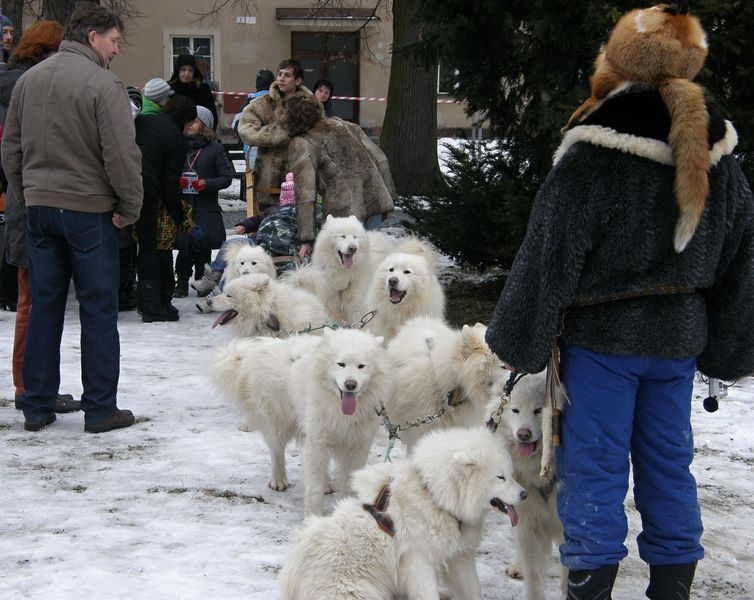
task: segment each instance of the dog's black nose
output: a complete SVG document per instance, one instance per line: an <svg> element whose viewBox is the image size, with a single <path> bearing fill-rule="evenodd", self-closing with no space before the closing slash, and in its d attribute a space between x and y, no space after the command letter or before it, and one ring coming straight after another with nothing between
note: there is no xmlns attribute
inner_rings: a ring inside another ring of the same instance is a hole
<svg viewBox="0 0 754 600"><path fill-rule="evenodd" d="M345 385L345 386L348 391L351 391L355 390L357 386L357 382L353 380L346 380Z"/></svg>
<svg viewBox="0 0 754 600"><path fill-rule="evenodd" d="M532 431L526 428L522 428L517 431L516 435L518 440L522 442L527 442L531 439L532 435Z"/></svg>
<svg viewBox="0 0 754 600"><path fill-rule="evenodd" d="M393 277L391 277L388 279L388 283L390 286L394 286L397 285L398 281L397 278Z"/></svg>

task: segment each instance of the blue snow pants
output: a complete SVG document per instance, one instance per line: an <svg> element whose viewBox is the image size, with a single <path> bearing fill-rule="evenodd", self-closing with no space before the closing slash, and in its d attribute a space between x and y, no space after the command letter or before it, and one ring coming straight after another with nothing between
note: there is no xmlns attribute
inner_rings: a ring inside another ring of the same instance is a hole
<svg viewBox="0 0 754 600"><path fill-rule="evenodd" d="M642 530L637 539L640 557L650 565L691 563L703 557L701 544L702 526L695 480L689 469L694 451L690 418L695 359L668 359L606 355L575 346L561 345L561 374L569 400L562 412L560 445L556 450L556 468L559 481L558 512L564 528L565 542L560 549L561 563L570 570L590 570L617 563L628 553L625 544L628 528L623 505L629 482L629 455L633 469L634 500L641 517Z"/></svg>

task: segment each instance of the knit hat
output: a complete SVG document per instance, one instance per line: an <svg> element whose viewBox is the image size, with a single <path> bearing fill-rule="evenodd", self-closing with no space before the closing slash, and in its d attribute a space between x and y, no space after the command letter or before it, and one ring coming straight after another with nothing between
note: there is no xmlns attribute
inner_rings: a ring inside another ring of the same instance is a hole
<svg viewBox="0 0 754 600"><path fill-rule="evenodd" d="M144 89L144 96L156 103L158 103L174 94L174 91L169 86L165 80L160 78L153 78L146 83Z"/></svg>
<svg viewBox="0 0 754 600"><path fill-rule="evenodd" d="M290 205L294 203L294 182L293 177L294 177L292 172L288 172L286 175L285 180L281 185L281 191L279 201L280 206Z"/></svg>
<svg viewBox="0 0 754 600"><path fill-rule="evenodd" d="M0 28L3 27L13 27L14 29L14 25L12 21L5 15L0 13Z"/></svg>
<svg viewBox="0 0 754 600"><path fill-rule="evenodd" d="M203 106L197 105L197 117L203 124L206 128L210 130L214 130L214 118L210 110Z"/></svg>

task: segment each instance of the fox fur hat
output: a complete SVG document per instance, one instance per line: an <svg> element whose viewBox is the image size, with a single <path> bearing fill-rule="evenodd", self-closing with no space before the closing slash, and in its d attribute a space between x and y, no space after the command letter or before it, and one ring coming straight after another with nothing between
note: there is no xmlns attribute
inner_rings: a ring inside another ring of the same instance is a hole
<svg viewBox="0 0 754 600"><path fill-rule="evenodd" d="M709 117L702 87L690 81L700 72L707 54L706 35L697 18L689 14L687 1L670 4L659 4L650 8L631 10L619 19L606 44L595 60L595 71L591 81L591 96L573 113L563 131L578 124L599 108L605 99L632 83L642 83L656 88L668 109L671 121L668 142L672 150L676 170L674 191L680 214L675 228L674 249L682 253L693 236L703 212L708 192L709 153L708 140Z"/></svg>

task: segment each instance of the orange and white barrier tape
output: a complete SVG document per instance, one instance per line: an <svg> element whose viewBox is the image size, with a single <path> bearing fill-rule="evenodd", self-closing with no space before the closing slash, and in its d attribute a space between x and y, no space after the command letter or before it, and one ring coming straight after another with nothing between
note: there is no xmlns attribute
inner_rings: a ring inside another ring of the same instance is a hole
<svg viewBox="0 0 754 600"><path fill-rule="evenodd" d="M387 101L387 97L367 97L345 96L332 96L331 100L360 101L373 101L382 102ZM233 91L225 92L219 91L221 92L212 92L216 95L227 95L240 98L248 96L248 92L239 92ZM437 99L437 104L459 104L465 102L463 100L447 99Z"/></svg>

